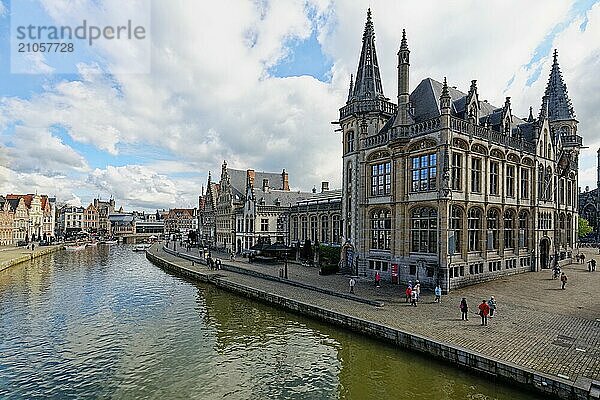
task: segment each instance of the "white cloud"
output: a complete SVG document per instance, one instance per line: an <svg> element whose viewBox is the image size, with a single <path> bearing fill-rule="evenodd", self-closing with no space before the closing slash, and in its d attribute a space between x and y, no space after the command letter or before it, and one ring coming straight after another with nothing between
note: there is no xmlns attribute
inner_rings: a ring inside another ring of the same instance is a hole
<svg viewBox="0 0 600 400"><path fill-rule="evenodd" d="M169 207L186 202L193 205L204 178L173 179L173 173L191 172L203 175L210 169L217 178L223 158L234 168L280 171L285 167L294 187L309 189L323 179L340 186L341 144L329 122L337 119L338 108L344 104L350 72L356 73L367 4L358 7L355 1L312 0L308 1L204 2L180 1L153 3L152 38L152 71L148 74L101 74L103 67L113 73L123 61L121 47L102 46L108 66L80 64L80 80L49 85L44 92L27 99L5 98L0 109L0 129L16 122L23 128L42 133L57 125L65 128L74 141L92 145L113 155L128 146L143 144L165 149L172 161L148 160L148 165L108 166L91 172L85 190L100 190L133 207ZM541 59L542 76L530 89L524 86L531 73L524 69L536 47L568 12L572 2L523 1L513 0L494 4L467 2L395 2L376 0L371 1L385 95L396 98L396 55L402 28L406 28L411 52L411 88L427 77L441 80L446 75L451 83L466 91L471 79L477 79L481 97L501 106L506 95L512 96L514 113L525 116L531 104L537 113L549 69L549 59ZM600 121L595 109L600 103L600 83L594 80L599 58L600 6L590 11L586 32L579 31L579 21L574 21L553 40L559 48L561 65L580 123L580 131L588 144L600 142L592 133L600 130ZM324 83L308 76L288 78L269 77L268 69L288 54L290 40L308 38L315 23L308 18L308 9L314 10L319 31L317 36L326 54L333 60L330 83ZM77 21L88 10L70 6L72 2L47 0L46 7L58 20ZM62 171L86 168L75 152L61 147ZM118 14L121 1L111 0L103 2L105 17ZM582 157L582 163L590 163L591 150ZM515 79L507 94L503 91L514 74ZM588 184L588 174L582 174L582 185ZM46 137L50 144L67 146Z"/></svg>
<svg viewBox="0 0 600 400"><path fill-rule="evenodd" d="M71 170L79 172L85 172L88 168L87 163L83 156L78 153L49 132L25 126L17 126L11 141L12 146L6 149L6 156L12 169L22 172L33 172L42 173L48 175L59 175L67 170Z"/></svg>
<svg viewBox="0 0 600 400"><path fill-rule="evenodd" d="M123 203L124 208L147 209L153 209L178 205L184 205L193 207L198 205L184 199L191 199L199 195L194 185L183 180L177 181L158 173L150 168L138 165L129 165L119 167L109 166L105 169L97 169L91 172L86 182L104 193L108 193L114 196L118 201Z"/></svg>
<svg viewBox="0 0 600 400"><path fill-rule="evenodd" d="M0 17L4 16L7 12L7 9L3 2L0 0Z"/></svg>

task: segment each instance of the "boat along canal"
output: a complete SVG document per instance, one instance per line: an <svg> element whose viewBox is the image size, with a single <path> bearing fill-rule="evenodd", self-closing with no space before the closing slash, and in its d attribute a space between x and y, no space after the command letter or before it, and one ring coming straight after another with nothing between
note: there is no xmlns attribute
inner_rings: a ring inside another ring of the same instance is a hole
<svg viewBox="0 0 600 400"><path fill-rule="evenodd" d="M183 398L206 399L397 399L493 400L540 399L487 377L481 377L417 354L406 352L371 339L240 297L207 284L193 282L168 273L148 262L143 252L135 252L127 245L99 245L80 251L55 253L0 271L0 399L70 398Z"/></svg>

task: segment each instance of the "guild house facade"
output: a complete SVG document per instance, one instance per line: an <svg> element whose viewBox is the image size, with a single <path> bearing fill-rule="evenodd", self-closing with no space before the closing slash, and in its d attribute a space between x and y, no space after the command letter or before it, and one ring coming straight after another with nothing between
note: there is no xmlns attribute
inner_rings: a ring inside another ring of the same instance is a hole
<svg viewBox="0 0 600 400"><path fill-rule="evenodd" d="M481 99L475 79L466 93L431 78L425 78L414 88L409 88L410 52L404 30L397 55L398 71L398 96L396 104L384 96L375 44L374 26L369 9L362 41L362 47L356 76L351 78L347 103L340 109L339 122L343 136L343 226L344 258L347 268L362 276L373 276L377 270L385 278L400 282L419 279L426 287L440 284L444 291L516 273L551 267L556 262L561 263L572 254L576 239L577 216L578 156L582 141L577 132L577 122L559 67L556 50L548 82L537 118L530 106L528 118L514 116L509 96L500 108Z"/></svg>

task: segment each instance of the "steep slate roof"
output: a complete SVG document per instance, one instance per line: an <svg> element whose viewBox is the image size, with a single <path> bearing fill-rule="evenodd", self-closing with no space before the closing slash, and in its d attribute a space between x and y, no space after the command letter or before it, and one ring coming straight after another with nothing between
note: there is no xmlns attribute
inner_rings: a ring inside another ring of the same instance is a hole
<svg viewBox="0 0 600 400"><path fill-rule="evenodd" d="M256 203L260 205L264 199L264 205L276 205L278 200L281 206L290 206L296 204L296 202L306 199L314 195L313 193L309 192L274 190L272 189L266 192L262 191L262 189L255 190Z"/></svg>
<svg viewBox="0 0 600 400"><path fill-rule="evenodd" d="M575 118L575 113L570 98L568 97L568 93L566 85L563 80L561 71L559 67L557 50L554 50L553 63L545 93L548 103L548 117L549 121L566 120Z"/></svg>
<svg viewBox="0 0 600 400"><path fill-rule="evenodd" d="M245 195L246 189L247 171L227 168L227 172L229 176L231 185L235 194L241 198ZM256 188L262 188L263 179L268 179L269 183L269 187L276 189L283 189L283 179L281 173L259 172L255 171L254 186Z"/></svg>
<svg viewBox="0 0 600 400"><path fill-rule="evenodd" d="M424 78L410 95L410 99L414 112L413 117L416 123L428 120L441 115L440 104L439 100L442 93L443 83L437 81L431 78ZM486 101L479 101L480 111L480 122L487 121L489 125L496 126L500 124L502 120L503 108L494 106ZM452 87L448 87L448 91L451 98L451 115L463 118L464 115L467 94L460 91ZM513 116L513 128L527 122L517 117ZM388 126L387 122L383 130Z"/></svg>
<svg viewBox="0 0 600 400"><path fill-rule="evenodd" d="M375 39L374 28L371 16L370 7L367 12L367 18L363 35L361 53L354 86L348 99L349 102L356 99L360 100L382 98L386 98L384 97L380 72L375 46Z"/></svg>

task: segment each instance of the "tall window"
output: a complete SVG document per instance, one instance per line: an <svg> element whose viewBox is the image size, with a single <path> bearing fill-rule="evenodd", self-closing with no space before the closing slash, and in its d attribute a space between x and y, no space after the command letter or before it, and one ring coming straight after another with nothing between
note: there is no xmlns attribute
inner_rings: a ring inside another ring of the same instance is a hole
<svg viewBox="0 0 600 400"><path fill-rule="evenodd" d="M515 248L515 233L514 235L515 227L515 212L512 210L506 210L504 216L504 249L511 249Z"/></svg>
<svg viewBox="0 0 600 400"><path fill-rule="evenodd" d="M338 215L333 215L332 219L333 231L332 239L333 243L340 243L341 231L340 233L341 223L340 216Z"/></svg>
<svg viewBox="0 0 600 400"><path fill-rule="evenodd" d="M487 244L487 250L499 250L499 233L500 235L499 226L499 214L498 210L494 209L490 209L487 214L487 227L488 231Z"/></svg>
<svg viewBox="0 0 600 400"><path fill-rule="evenodd" d="M495 161L491 161L490 164L490 194L494 195L498 195L499 191L499 163Z"/></svg>
<svg viewBox="0 0 600 400"><path fill-rule="evenodd" d="M329 218L326 214L321 217L321 243L325 243L329 242Z"/></svg>
<svg viewBox="0 0 600 400"><path fill-rule="evenodd" d="M311 216L310 221L310 229L311 234L310 239L312 243L315 243L318 237L318 233L317 218L316 216Z"/></svg>
<svg viewBox="0 0 600 400"><path fill-rule="evenodd" d="M437 156L434 152L433 154L424 155L411 158L412 166L412 183L411 185L412 191L427 191L436 189L437 169Z"/></svg>
<svg viewBox="0 0 600 400"><path fill-rule="evenodd" d="M349 131L347 134L346 139L346 146L347 152L353 152L354 150L354 133L353 131Z"/></svg>
<svg viewBox="0 0 600 400"><path fill-rule="evenodd" d="M301 240L304 241L307 239L308 239L308 220L306 216L302 216L301 219Z"/></svg>
<svg viewBox="0 0 600 400"><path fill-rule="evenodd" d="M565 180L561 178L559 181L559 200L560 204L564 204L565 202Z"/></svg>
<svg viewBox="0 0 600 400"><path fill-rule="evenodd" d="M544 200L544 180L545 182L544 176L544 172L543 167L540 166L539 170L538 171L538 200Z"/></svg>
<svg viewBox="0 0 600 400"><path fill-rule="evenodd" d="M519 248L528 248L529 230L529 216L528 212L523 210L519 214Z"/></svg>
<svg viewBox="0 0 600 400"><path fill-rule="evenodd" d="M452 189L458 191L462 190L462 154L453 152L452 157L452 181L451 185Z"/></svg>
<svg viewBox="0 0 600 400"><path fill-rule="evenodd" d="M568 206L572 205L572 193L574 193L573 190L573 182L569 180L567 183L567 189L566 198L567 204Z"/></svg>
<svg viewBox="0 0 600 400"><path fill-rule="evenodd" d="M389 210L382 210L375 210L371 215L371 249L384 250L390 250L391 226L391 214Z"/></svg>
<svg viewBox="0 0 600 400"><path fill-rule="evenodd" d="M411 219L412 223L411 224L412 228L411 232L412 236L411 247L411 252L426 253L437 253L437 209L422 207L424 208L418 208L412 212Z"/></svg>
<svg viewBox="0 0 600 400"><path fill-rule="evenodd" d="M269 231L269 220L267 219L261 219L261 230L262 232L266 232Z"/></svg>
<svg viewBox="0 0 600 400"><path fill-rule="evenodd" d="M471 158L471 191L475 193L481 193L481 190L482 162L481 158Z"/></svg>
<svg viewBox="0 0 600 400"><path fill-rule="evenodd" d="M350 192L352 185L353 178L352 167L352 163L350 162L348 162L347 173L347 188L348 192Z"/></svg>
<svg viewBox="0 0 600 400"><path fill-rule="evenodd" d="M292 218L292 240L294 240L294 241L298 240L298 216L297 218L296 216Z"/></svg>
<svg viewBox="0 0 600 400"><path fill-rule="evenodd" d="M506 168L506 195L509 197L514 197L515 195L515 166L511 165L507 165Z"/></svg>
<svg viewBox="0 0 600 400"><path fill-rule="evenodd" d="M451 214L450 227L452 233L452 237L450 241L450 253L456 254L461 252L462 248L462 244L463 212L461 208L453 205L451 210Z"/></svg>
<svg viewBox="0 0 600 400"><path fill-rule="evenodd" d="M522 167L520 173L521 171L521 198L526 199L530 198L529 197L529 169L525 167Z"/></svg>
<svg viewBox="0 0 600 400"><path fill-rule="evenodd" d="M565 214L561 213L559 217L559 238L558 242L560 246L565 246L566 242L565 220Z"/></svg>
<svg viewBox="0 0 600 400"><path fill-rule="evenodd" d="M379 196L390 195L391 191L391 162L386 162L384 163L376 164L371 166L371 196Z"/></svg>
<svg viewBox="0 0 600 400"><path fill-rule="evenodd" d="M482 220L482 213L481 209L473 207L469 210L468 217L468 236L469 240L468 247L469 251L481 251Z"/></svg>

